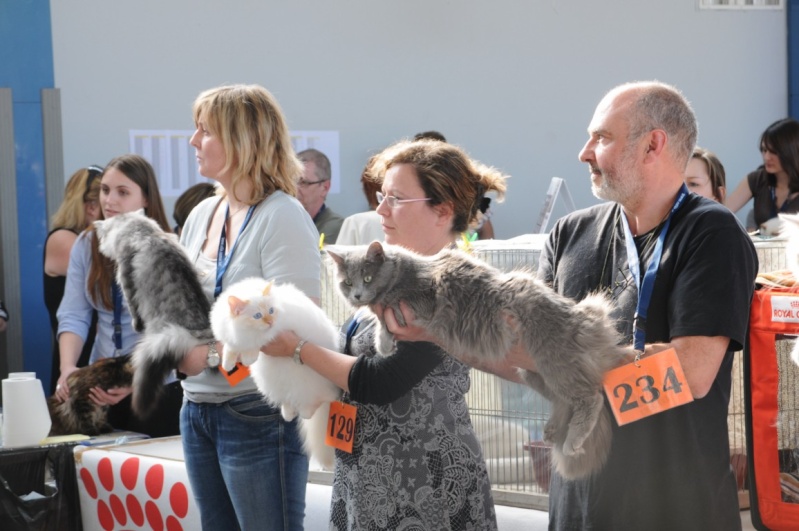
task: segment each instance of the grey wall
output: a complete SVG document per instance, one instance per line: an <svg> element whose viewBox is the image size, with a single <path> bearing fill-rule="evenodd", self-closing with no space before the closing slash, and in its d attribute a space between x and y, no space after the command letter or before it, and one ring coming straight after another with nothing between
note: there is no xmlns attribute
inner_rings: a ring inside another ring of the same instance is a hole
<svg viewBox="0 0 799 531"><path fill-rule="evenodd" d="M476 158L512 174L509 200L494 208L497 238L506 238L532 231L551 176L564 177L578 207L594 205L586 168L575 159L586 138L585 130L597 101L614 85L630 80L657 79L678 85L693 103L700 123L700 144L717 152L726 167L732 187L759 163L758 138L765 126L787 114L786 34L784 10L699 11L696 0L603 0L562 2L554 0L296 0L291 2L260 0L116 0L51 1L56 86L62 91L65 173L94 162L103 163L128 149L128 129L191 129L191 102L201 90L229 82L261 83L277 96L293 130L338 130L341 134L342 192L329 198L329 206L345 215L367 208L357 179L368 156L394 140L427 129L438 129Z"/></svg>

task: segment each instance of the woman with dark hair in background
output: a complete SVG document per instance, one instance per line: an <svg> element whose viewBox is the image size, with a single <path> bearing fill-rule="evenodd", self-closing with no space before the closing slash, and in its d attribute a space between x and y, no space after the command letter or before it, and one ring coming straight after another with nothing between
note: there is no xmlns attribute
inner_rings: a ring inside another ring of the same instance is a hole
<svg viewBox="0 0 799 531"><path fill-rule="evenodd" d="M751 229L758 228L781 212L792 213L799 212L799 122L791 118L785 118L772 123L762 134L759 146L764 162L758 169L750 173L728 197L725 204L735 213L754 198L754 226L746 228Z"/></svg>

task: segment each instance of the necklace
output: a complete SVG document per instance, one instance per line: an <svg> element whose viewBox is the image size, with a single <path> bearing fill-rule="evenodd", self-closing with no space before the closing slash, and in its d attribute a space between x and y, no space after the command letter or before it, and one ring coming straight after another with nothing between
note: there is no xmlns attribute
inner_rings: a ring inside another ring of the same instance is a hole
<svg viewBox="0 0 799 531"><path fill-rule="evenodd" d="M228 219L232 219L235 215L242 211L250 205L245 204L237 208L228 214ZM228 201L228 209L230 208L230 204Z"/></svg>
<svg viewBox="0 0 799 531"><path fill-rule="evenodd" d="M625 272L622 267L615 271L614 260L611 259L611 252L615 256L618 243L622 212L621 207L616 214L615 219L610 228L611 234L605 254L603 266L599 279L600 289L605 290L613 299L617 298L621 291L624 291L633 278L629 269ZM655 237L659 232L669 214L659 224L648 232L635 238L639 256L643 261L649 258L655 243Z"/></svg>

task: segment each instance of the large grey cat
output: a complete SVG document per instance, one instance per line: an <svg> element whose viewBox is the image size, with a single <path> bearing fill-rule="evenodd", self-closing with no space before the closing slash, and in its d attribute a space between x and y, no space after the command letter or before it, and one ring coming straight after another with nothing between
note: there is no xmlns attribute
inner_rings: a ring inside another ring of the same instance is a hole
<svg viewBox="0 0 799 531"><path fill-rule="evenodd" d="M416 322L442 341L447 351L465 359L495 362L502 360L518 340L533 357L538 372L520 371L525 381L553 403L552 414L545 428L545 438L553 444L553 460L557 470L566 479L584 477L600 469L606 461L611 443L611 418L604 404L602 381L606 371L621 364L626 350L618 345L619 337L609 316L610 302L597 294L577 303L556 293L527 271L504 273L460 251L444 250L432 257L421 256L399 247L374 242L368 246L327 247L327 253L336 264L340 291L352 306L380 305L393 308L400 321L399 302L404 301L413 312ZM380 354L388 355L394 351L393 337L382 322L375 343Z"/></svg>
<svg viewBox="0 0 799 531"><path fill-rule="evenodd" d="M190 349L199 344L213 339L209 320L210 304L203 291L194 267L174 234L164 232L155 221L145 216L141 210L133 213L120 214L109 219L95 222L100 252L116 262L116 278L126 299L133 322L134 329L143 335L131 355L134 368L132 404L133 410L141 417L149 416L163 391L163 381Z"/></svg>

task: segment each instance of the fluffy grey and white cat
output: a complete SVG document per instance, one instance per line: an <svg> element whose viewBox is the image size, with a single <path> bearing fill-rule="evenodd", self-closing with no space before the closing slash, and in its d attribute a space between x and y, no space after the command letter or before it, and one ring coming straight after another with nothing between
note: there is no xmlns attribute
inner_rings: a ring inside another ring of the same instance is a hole
<svg viewBox="0 0 799 531"><path fill-rule="evenodd" d="M203 291L194 267L174 234L164 232L158 224L140 211L120 214L106 220L99 220L94 223L101 253L116 262L116 279L126 299L134 327L142 336L131 354L134 368L132 406L139 417L146 417L151 413L162 393L164 380L183 358L185 354L195 346L213 339L209 320L210 304Z"/></svg>
<svg viewBox="0 0 799 531"><path fill-rule="evenodd" d="M340 393L338 387L309 367L296 363L290 358L267 356L260 353L260 348L268 343L282 331L292 330L303 339L334 351L338 348L338 330L321 308L292 284L276 284L254 276L232 284L221 293L211 310L211 323L215 337L223 342L222 365L229 370L238 361L250 366L250 373L260 393L273 405L280 406L283 418L290 421L299 414L301 431L306 452L327 468L332 468L335 451L324 443L330 402L339 399Z"/></svg>
<svg viewBox="0 0 799 531"><path fill-rule="evenodd" d="M416 324L423 327L444 343L446 350L466 360L472 359L490 363L502 360L517 341L533 356L538 372L520 371L525 381L552 402L553 410L545 428L545 438L553 444L553 460L557 470L566 479L584 477L600 469L606 461L611 443L611 418L604 404L602 380L605 372L621 363L625 352L618 344L619 338L609 314L610 302L597 294L577 303L560 295L527 272L502 272L460 251L444 250L434 256L421 256L400 247L374 242L368 246L327 247L327 253L336 264L340 291L352 306L380 305L392 308L400 321L399 302L404 301L414 313ZM376 340L377 351L386 356L394 351L393 338L382 321Z"/></svg>

